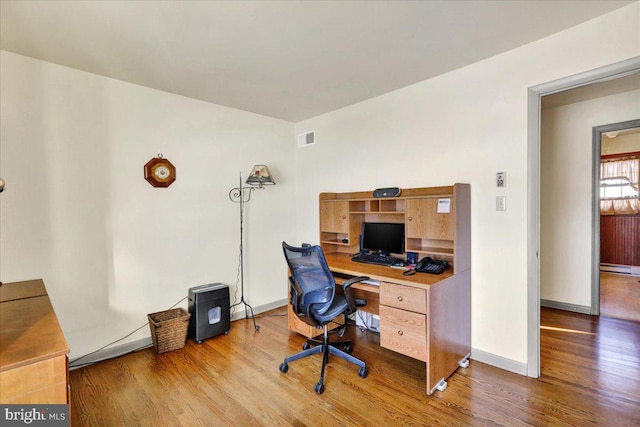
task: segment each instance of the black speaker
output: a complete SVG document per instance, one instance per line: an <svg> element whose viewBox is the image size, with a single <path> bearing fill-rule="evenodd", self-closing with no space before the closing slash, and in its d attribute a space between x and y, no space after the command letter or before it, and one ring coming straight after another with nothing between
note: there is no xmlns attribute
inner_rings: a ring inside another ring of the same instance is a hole
<svg viewBox="0 0 640 427"><path fill-rule="evenodd" d="M396 187L391 187L393 188L380 188L373 191L373 197L378 198L395 197L399 196L401 192L400 188Z"/></svg>
<svg viewBox="0 0 640 427"><path fill-rule="evenodd" d="M200 343L205 339L228 333L230 329L230 309L229 288L226 284L214 283L191 288L189 289L188 298L188 310L191 316L190 318L188 332L190 338Z"/></svg>

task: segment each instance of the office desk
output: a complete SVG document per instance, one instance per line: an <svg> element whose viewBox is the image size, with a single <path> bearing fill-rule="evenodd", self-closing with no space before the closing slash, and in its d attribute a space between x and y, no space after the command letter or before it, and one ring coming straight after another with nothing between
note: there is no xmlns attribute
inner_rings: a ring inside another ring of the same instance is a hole
<svg viewBox="0 0 640 427"><path fill-rule="evenodd" d="M68 403L68 369L67 356L69 349L42 280L8 283L0 286L0 402L6 404L26 403L31 404L43 404Z"/></svg>
<svg viewBox="0 0 640 427"><path fill-rule="evenodd" d="M380 286L359 283L352 286L354 297L367 299L367 306L363 310L380 315L380 345L391 350L426 363L426 391L429 395L435 390L445 390L446 380L459 366L467 367L471 347L470 292L470 269L455 274L449 269L439 275L420 273L410 276L404 276L401 269L353 262L347 254L331 253L324 256L338 283L353 276L366 276L380 281Z"/></svg>

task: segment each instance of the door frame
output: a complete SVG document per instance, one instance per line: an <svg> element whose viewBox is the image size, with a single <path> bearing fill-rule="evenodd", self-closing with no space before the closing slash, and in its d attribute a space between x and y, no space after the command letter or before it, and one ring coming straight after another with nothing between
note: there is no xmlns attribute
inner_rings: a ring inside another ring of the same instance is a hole
<svg viewBox="0 0 640 427"><path fill-rule="evenodd" d="M593 236L592 259L592 281L591 304L590 315L600 315L600 251L601 247L600 234L600 202L599 198L600 190L601 143L603 134L608 132L617 131L640 127L640 119L631 120L592 127L593 166L593 170L592 174L593 178L592 223Z"/></svg>
<svg viewBox="0 0 640 427"><path fill-rule="evenodd" d="M527 215L527 375L536 378L540 376L540 268L539 259L540 237L540 136L541 114L541 97L595 83L615 79L640 72L640 56L574 75L565 77L528 88L527 169L527 200L528 204ZM596 250L592 242L592 253Z"/></svg>

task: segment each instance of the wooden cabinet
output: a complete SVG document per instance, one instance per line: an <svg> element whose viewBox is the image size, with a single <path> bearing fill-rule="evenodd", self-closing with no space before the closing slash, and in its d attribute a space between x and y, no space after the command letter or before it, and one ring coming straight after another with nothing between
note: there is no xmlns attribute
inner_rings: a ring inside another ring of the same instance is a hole
<svg viewBox="0 0 640 427"><path fill-rule="evenodd" d="M41 280L7 283L0 287L0 404L69 404L68 361L67 356L69 349L48 296Z"/></svg>
<svg viewBox="0 0 640 427"><path fill-rule="evenodd" d="M327 201L320 204L321 213L320 216L320 231L327 233L344 234L344 235L348 234L349 203L346 201Z"/></svg>
<svg viewBox="0 0 640 427"><path fill-rule="evenodd" d="M419 198L407 200L406 221L406 234L408 239L419 239L454 240L454 229L453 218L455 218L455 205L449 197L443 198ZM438 212L438 205L444 205L447 212Z"/></svg>

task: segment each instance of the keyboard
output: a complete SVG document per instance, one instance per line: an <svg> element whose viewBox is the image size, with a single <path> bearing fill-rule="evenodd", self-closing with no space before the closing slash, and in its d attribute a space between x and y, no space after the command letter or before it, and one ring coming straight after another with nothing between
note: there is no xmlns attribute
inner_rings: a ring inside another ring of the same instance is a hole
<svg viewBox="0 0 640 427"><path fill-rule="evenodd" d="M361 253L352 257L352 261L364 263L380 265L387 266L404 266L405 264L404 260L390 256L386 255L376 254L371 254Z"/></svg>

